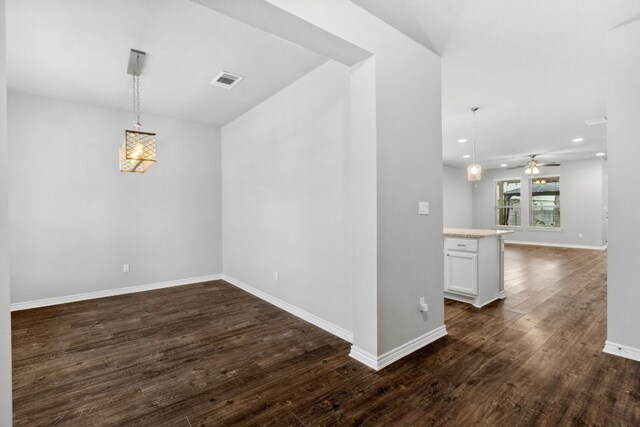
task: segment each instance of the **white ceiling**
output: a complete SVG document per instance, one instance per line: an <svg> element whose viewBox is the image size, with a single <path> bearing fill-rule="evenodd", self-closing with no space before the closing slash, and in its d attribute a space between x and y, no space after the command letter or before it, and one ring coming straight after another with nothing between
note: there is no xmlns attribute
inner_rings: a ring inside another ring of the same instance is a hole
<svg viewBox="0 0 640 427"><path fill-rule="evenodd" d="M352 0L352 1L438 54L443 53L450 39L459 15L469 0Z"/></svg>
<svg viewBox="0 0 640 427"><path fill-rule="evenodd" d="M497 167L502 163L513 165L521 162L520 156L541 152L540 161L552 161L593 157L596 152L606 151L606 125L587 127L583 120L606 116L607 64L606 30L640 15L640 0L485 0L479 1L457 0L352 0L442 56L443 102L443 154L445 164L462 167L469 162L462 157L471 152L471 144L458 144L457 139L472 139L472 122L471 107L478 106L478 158L485 167ZM573 138L584 138L584 142L574 143Z"/></svg>
<svg viewBox="0 0 640 427"><path fill-rule="evenodd" d="M306 74L327 59L187 0L7 0L7 53L9 89L51 97L126 110L131 109L131 78L126 72L130 48L147 51L147 62L141 79L143 124L145 113L217 125L223 125ZM222 69L246 77L232 90L211 86L210 82Z"/></svg>

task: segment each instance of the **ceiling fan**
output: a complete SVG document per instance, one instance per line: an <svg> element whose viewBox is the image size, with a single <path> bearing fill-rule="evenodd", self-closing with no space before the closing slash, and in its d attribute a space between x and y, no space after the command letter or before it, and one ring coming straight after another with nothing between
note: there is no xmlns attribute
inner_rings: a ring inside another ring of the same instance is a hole
<svg viewBox="0 0 640 427"><path fill-rule="evenodd" d="M510 170L515 169L525 168L525 174L530 175L534 175L540 173L539 167L554 167L561 166L561 164L556 162L546 163L539 163L536 159L537 154L528 155L530 159L525 165L519 165L509 168Z"/></svg>

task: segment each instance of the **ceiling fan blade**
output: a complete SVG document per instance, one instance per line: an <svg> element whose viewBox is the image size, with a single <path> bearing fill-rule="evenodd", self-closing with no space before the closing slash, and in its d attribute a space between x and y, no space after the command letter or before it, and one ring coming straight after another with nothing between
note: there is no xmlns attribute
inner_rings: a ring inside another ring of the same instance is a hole
<svg viewBox="0 0 640 427"><path fill-rule="evenodd" d="M511 170L524 168L527 166L525 165L518 165L516 166L512 166L514 167L507 168L507 170Z"/></svg>
<svg viewBox="0 0 640 427"><path fill-rule="evenodd" d="M538 164L538 166L542 166L546 167L550 166L554 167L557 166L561 166L561 164L559 163L540 163L542 164Z"/></svg>

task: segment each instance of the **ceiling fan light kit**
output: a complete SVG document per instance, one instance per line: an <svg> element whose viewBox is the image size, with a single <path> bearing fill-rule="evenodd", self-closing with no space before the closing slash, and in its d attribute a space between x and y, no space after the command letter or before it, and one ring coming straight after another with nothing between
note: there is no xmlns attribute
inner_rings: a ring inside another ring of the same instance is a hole
<svg viewBox="0 0 640 427"><path fill-rule="evenodd" d="M530 175L535 175L539 173L540 171L538 167L534 166L532 167L527 167L525 170L525 174Z"/></svg>
<svg viewBox="0 0 640 427"><path fill-rule="evenodd" d="M473 115L473 153L472 164L468 166L467 171L468 181L480 181L482 173L482 167L476 163L476 132L475 113L479 108L474 106L471 110Z"/></svg>

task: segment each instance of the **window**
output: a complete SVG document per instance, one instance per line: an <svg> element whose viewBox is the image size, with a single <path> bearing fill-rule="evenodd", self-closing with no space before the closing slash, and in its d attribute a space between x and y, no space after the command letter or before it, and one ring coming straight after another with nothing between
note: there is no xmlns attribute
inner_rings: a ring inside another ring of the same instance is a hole
<svg viewBox="0 0 640 427"><path fill-rule="evenodd" d="M535 227L556 228L560 227L560 177L546 177L544 178L532 178L530 187L531 189L531 205L530 226Z"/></svg>
<svg viewBox="0 0 640 427"><path fill-rule="evenodd" d="M521 226L521 181L516 179L517 180L511 180L497 181L496 186L496 203L495 207L496 213L496 225L501 226Z"/></svg>

